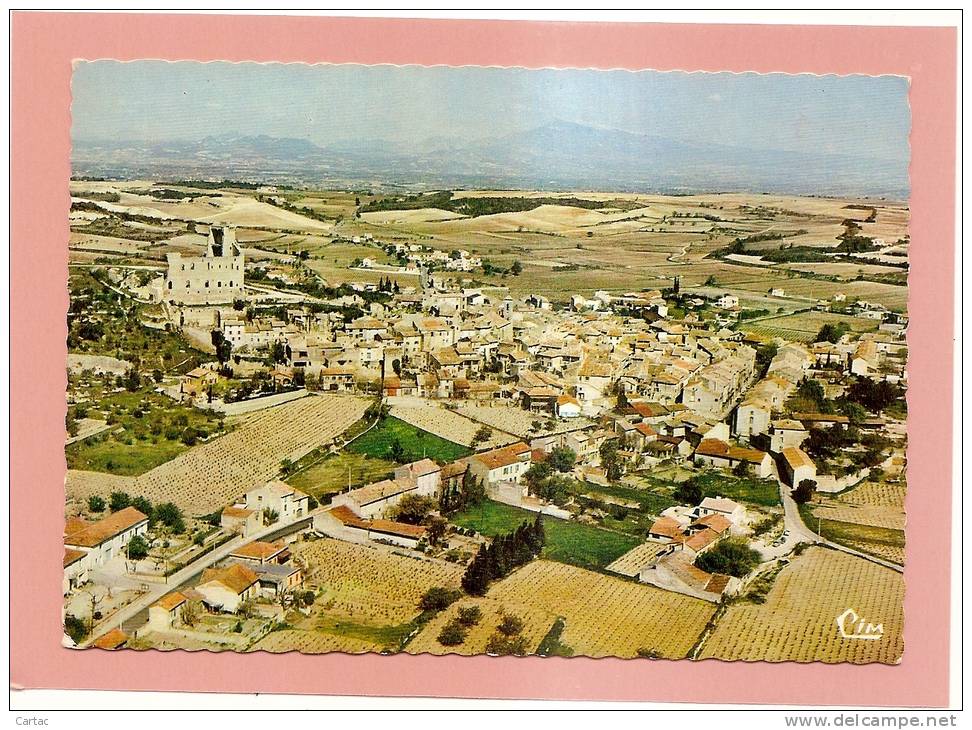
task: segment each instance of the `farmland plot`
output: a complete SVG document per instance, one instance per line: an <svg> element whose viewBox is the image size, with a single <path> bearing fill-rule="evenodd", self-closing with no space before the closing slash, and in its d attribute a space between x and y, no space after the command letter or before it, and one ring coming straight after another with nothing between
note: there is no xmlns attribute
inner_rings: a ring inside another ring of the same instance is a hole
<svg viewBox="0 0 972 730"><path fill-rule="evenodd" d="M189 450L129 482L129 494L147 497L153 503L171 501L188 513L198 515L210 513L230 503L248 489L276 477L283 459L296 460L314 448L327 444L362 417L368 404L365 400L346 396L311 396L287 404L244 416L232 432ZM92 478L68 479L68 497L78 498L84 493L92 493ZM114 480L105 479L103 488L94 492L103 496L113 491Z"/></svg>
<svg viewBox="0 0 972 730"><path fill-rule="evenodd" d="M483 425L452 411L434 404L411 404L407 405L395 405L391 408L390 415L423 430L440 437L466 446L470 446L476 433ZM479 446L492 448L516 442L516 437L494 429L489 440Z"/></svg>
<svg viewBox="0 0 972 730"><path fill-rule="evenodd" d="M612 656L629 658L637 655L639 649L653 650L665 658L681 658L687 655L716 609L708 602L560 563L538 560L526 565L492 587L486 596L501 603L512 613L533 614L547 612L548 616L563 616L567 622L560 641L572 649L575 655L597 657Z"/></svg>
<svg viewBox="0 0 972 730"><path fill-rule="evenodd" d="M833 498L820 497L819 504L814 503L813 514L824 519L860 524L866 526L896 530L904 530L905 526L904 497L905 491L904 485L894 485L871 482L866 482L850 491Z"/></svg>
<svg viewBox="0 0 972 730"><path fill-rule="evenodd" d="M248 651L266 651L272 653L283 653L293 651L309 654L315 654L335 652L352 653L365 653L375 651L379 649L374 643L353 637L339 636L314 630L296 629L288 629L271 632L251 647Z"/></svg>
<svg viewBox="0 0 972 730"><path fill-rule="evenodd" d="M524 626L519 635L525 639L528 653L534 653L556 618L555 607L541 607L529 609L522 605L503 602L487 596L480 598L467 598L460 600L431 620L407 646L406 651L412 654L426 653L439 655L450 654L473 655L486 653L487 644L506 613L514 615L524 621ZM478 606L482 612L482 617L478 624L469 627L465 640L457 646L446 646L440 643L437 638L445 625L458 617L459 608Z"/></svg>
<svg viewBox="0 0 972 730"><path fill-rule="evenodd" d="M899 661L903 651L903 620L904 579L901 574L857 557L822 548L811 548L782 570L763 604L736 603L729 608L703 646L700 658L753 661L846 662L859 664L875 662L893 664ZM848 608L870 623L883 625L884 633L880 640L864 640L841 637L836 619Z"/></svg>
<svg viewBox="0 0 972 730"><path fill-rule="evenodd" d="M496 429L524 438L542 435L563 433L582 429L593 424L588 419L582 418L574 418L568 421L552 419L534 414L520 408L508 406L461 405L457 411L463 416ZM542 424L538 431L533 430L534 421Z"/></svg>
<svg viewBox="0 0 972 730"><path fill-rule="evenodd" d="M607 566L605 570L629 577L634 577L638 575L642 568L647 567L660 552L666 548L666 544L651 542L645 542L629 551Z"/></svg>
<svg viewBox="0 0 972 730"><path fill-rule="evenodd" d="M379 625L399 624L410 621L419 614L418 602L427 589L437 586L456 589L464 570L462 566L444 561L407 557L395 553L383 546L365 546L326 538L294 545L294 553L306 566L306 579L308 584L322 588L325 594L316 600L329 612L359 621Z"/></svg>

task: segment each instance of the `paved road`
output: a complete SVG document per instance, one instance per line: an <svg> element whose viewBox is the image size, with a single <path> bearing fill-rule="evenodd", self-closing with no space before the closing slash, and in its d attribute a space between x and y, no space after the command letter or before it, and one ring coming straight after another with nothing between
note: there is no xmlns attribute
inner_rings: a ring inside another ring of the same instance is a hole
<svg viewBox="0 0 972 730"><path fill-rule="evenodd" d="M162 584L151 584L149 591L98 625L80 646L84 648L101 636L122 625L131 628L136 618L166 594L176 590L206 569L226 557L234 550L242 545L255 540L271 540L277 537L297 531L311 524L315 511L300 520L283 525L276 523L251 536L235 538L170 576L167 582Z"/></svg>
<svg viewBox="0 0 972 730"><path fill-rule="evenodd" d="M774 472L779 484L781 500L784 508L784 527L789 533L785 541L778 547L768 547L759 551L767 562L788 555L800 542L819 545L862 558L896 571L903 573L903 566L868 554L826 539L814 531L804 523L797 504L790 495L790 488L780 478L778 472Z"/></svg>

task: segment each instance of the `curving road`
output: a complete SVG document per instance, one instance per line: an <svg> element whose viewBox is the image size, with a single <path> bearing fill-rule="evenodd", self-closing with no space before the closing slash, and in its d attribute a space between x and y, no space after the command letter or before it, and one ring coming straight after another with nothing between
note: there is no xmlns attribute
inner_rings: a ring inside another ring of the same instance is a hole
<svg viewBox="0 0 972 730"><path fill-rule="evenodd" d="M798 543L808 543L826 547L861 558L890 569L903 573L903 566L826 539L808 527L802 518L797 504L790 495L790 488L780 478L774 465L774 473L779 485L781 501L784 509L784 528L789 533L785 541L777 547L769 547L759 550L766 562L781 558L793 551Z"/></svg>

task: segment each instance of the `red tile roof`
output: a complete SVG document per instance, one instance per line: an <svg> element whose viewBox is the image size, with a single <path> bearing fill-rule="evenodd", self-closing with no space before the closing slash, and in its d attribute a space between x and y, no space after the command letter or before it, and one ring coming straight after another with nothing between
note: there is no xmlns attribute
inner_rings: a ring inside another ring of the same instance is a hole
<svg viewBox="0 0 972 730"><path fill-rule="evenodd" d="M238 563L234 563L231 567L219 569L207 569L203 574L200 586L210 582L218 582L239 594L243 593L257 581L257 575L250 569Z"/></svg>
<svg viewBox="0 0 972 730"><path fill-rule="evenodd" d="M65 536L65 545L84 547L95 547L143 522L147 522L148 517L133 507L126 507L96 522L88 523ZM65 526L72 528L79 527L76 522Z"/></svg>
<svg viewBox="0 0 972 730"><path fill-rule="evenodd" d="M663 516L654 522L649 529L649 533L665 536L670 538L674 538L681 533L682 529L678 522L668 516Z"/></svg>
<svg viewBox="0 0 972 730"><path fill-rule="evenodd" d="M123 647L128 640L128 635L120 629L116 628L94 641L92 646L100 649L113 650Z"/></svg>
<svg viewBox="0 0 972 730"><path fill-rule="evenodd" d="M83 551L67 548L64 549L63 566L65 568L83 558L87 554Z"/></svg>

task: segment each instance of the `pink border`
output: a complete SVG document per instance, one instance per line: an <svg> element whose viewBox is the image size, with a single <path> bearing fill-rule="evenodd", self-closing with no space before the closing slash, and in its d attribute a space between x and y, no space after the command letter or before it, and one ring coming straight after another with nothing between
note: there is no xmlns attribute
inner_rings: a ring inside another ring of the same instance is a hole
<svg viewBox="0 0 972 730"><path fill-rule="evenodd" d="M668 701L683 702L942 706L948 703L952 365L956 31L952 28L756 26L562 23L176 15L16 13L12 17L11 222L11 678L17 686L77 688ZM68 199L71 59L131 58L584 67L887 74L909 75L913 113L911 318L910 419L908 542L905 655L900 667L656 662L578 659L520 659L347 656L160 654L73 652L59 647L60 579L62 512L66 248Z"/></svg>

